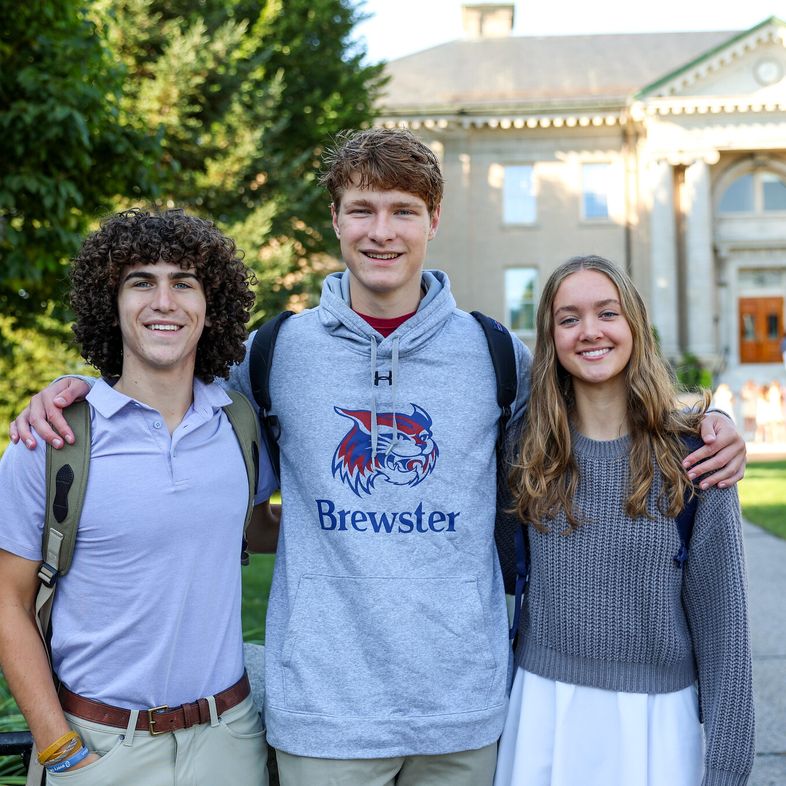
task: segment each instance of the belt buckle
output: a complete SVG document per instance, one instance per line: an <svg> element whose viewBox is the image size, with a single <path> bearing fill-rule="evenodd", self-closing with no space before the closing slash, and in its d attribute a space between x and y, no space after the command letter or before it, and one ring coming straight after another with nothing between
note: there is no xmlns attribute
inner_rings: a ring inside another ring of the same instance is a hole
<svg viewBox="0 0 786 786"><path fill-rule="evenodd" d="M167 731L158 731L154 728L156 722L152 714L156 712L161 712L169 709L168 705L162 705L160 706L154 707L147 710L148 716L149 733L153 736L155 736L167 733Z"/></svg>

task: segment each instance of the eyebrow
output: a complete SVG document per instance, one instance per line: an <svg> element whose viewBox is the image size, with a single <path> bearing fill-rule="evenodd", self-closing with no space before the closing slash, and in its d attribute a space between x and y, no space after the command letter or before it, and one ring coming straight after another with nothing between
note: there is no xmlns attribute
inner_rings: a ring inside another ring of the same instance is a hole
<svg viewBox="0 0 786 786"><path fill-rule="evenodd" d="M123 284L135 278L146 280L155 280L156 276L152 272L146 271L131 271L123 280ZM178 280L191 279L198 280L198 279L195 273L188 271L179 271L168 274L169 280Z"/></svg>
<svg viewBox="0 0 786 786"><path fill-rule="evenodd" d="M347 208L354 207L363 207L376 208L375 204L368 200L360 198L349 201L345 204ZM416 201L410 201L402 200L390 204L389 207L396 209L405 208L417 208L422 206Z"/></svg>
<svg viewBox="0 0 786 786"><path fill-rule="evenodd" d="M621 303L615 298L611 298L598 301L592 304L593 308L601 308L610 304L615 304L620 307ZM555 311L555 315L565 311L570 312L575 312L579 310L577 306L571 305L567 305L559 308Z"/></svg>

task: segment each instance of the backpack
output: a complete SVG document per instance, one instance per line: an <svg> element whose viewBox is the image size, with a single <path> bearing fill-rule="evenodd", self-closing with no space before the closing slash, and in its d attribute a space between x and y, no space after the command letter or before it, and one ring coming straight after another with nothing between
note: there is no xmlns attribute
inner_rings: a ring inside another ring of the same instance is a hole
<svg viewBox="0 0 786 786"><path fill-rule="evenodd" d="M293 311L283 311L263 324L257 331L251 345L249 358L252 392L259 409L262 435L276 479L280 483L280 453L278 445L280 426L277 418L271 414L270 375L277 336L283 322L293 315ZM483 330L487 342L495 373L497 389L497 402L501 411L498 423L498 434L496 443L498 500L500 490L506 486L506 476L503 471L506 428L510 418L518 387L518 380L513 342L510 332L496 320L478 311L472 311L472 315L478 322Z"/></svg>
<svg viewBox="0 0 786 786"><path fill-rule="evenodd" d="M66 443L57 451L47 444L46 453L46 507L42 548L42 562L38 574L40 585L35 604L36 620L41 635L46 645L54 595L59 578L66 575L71 565L88 477L91 447L90 412L88 402L83 400L72 404L67 410L69 423L74 433L75 441L73 445ZM233 428L242 452L248 478L248 503L243 532L250 521L256 490L259 467L259 434L257 417L249 401L239 393L227 391L233 401L223 408ZM246 565L248 561L244 540L240 561Z"/></svg>
<svg viewBox="0 0 786 786"><path fill-rule="evenodd" d="M526 523L519 521L514 533L515 545L515 565L514 614L509 634L511 639L515 638L518 631L524 591L529 577L529 560L525 529ZM690 485L685 492L683 507L675 519L675 523L680 541L680 546L673 558L678 568L682 570L688 558L688 551L693 529L698 502L698 496ZM703 441L699 437L683 435L682 440L689 454L703 445Z"/></svg>

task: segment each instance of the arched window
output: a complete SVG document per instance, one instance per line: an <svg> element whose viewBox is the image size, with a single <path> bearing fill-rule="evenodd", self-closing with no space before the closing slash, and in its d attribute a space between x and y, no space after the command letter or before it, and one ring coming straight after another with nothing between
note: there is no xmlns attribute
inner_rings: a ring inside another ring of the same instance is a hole
<svg viewBox="0 0 786 786"><path fill-rule="evenodd" d="M762 170L745 174L733 181L726 189L722 195L718 206L719 213L723 215L746 214L778 212L786 212L786 181L780 176L774 172Z"/></svg>

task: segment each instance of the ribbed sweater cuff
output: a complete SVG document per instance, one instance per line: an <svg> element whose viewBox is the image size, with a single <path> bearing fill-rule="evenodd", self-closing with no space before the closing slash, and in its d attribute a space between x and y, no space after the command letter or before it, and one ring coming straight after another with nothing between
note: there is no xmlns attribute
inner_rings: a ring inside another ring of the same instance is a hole
<svg viewBox="0 0 786 786"><path fill-rule="evenodd" d="M705 769L701 786L745 786L748 782L750 774L743 774L715 769Z"/></svg>

